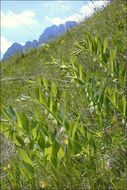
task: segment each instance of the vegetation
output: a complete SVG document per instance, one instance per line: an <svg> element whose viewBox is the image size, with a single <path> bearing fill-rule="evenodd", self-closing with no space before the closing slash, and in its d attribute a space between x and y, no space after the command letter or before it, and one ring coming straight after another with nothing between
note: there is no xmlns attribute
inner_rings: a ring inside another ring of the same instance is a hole
<svg viewBox="0 0 127 190"><path fill-rule="evenodd" d="M10 159L3 164L2 170L1 183L2 189L69 189L88 189L93 190L126 189L126 151L125 128L127 116L126 101L126 59L125 55L126 47L125 35L126 29L126 21L125 16L126 10L126 6L125 2L116 0L109 5L104 10L100 11L90 18L86 20L77 27L68 32L63 36L47 45L21 55L17 55L11 58L5 63L1 63L2 77L2 105L1 128L2 134L12 142L15 146L15 152Z"/></svg>

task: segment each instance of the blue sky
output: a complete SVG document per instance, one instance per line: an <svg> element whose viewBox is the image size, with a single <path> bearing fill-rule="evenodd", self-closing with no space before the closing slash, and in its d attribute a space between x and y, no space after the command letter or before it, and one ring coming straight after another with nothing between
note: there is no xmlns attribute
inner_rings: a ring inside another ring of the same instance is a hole
<svg viewBox="0 0 127 190"><path fill-rule="evenodd" d="M95 6L99 7L103 5L106 1L94 1L94 5L90 1L29 1L21 1L23 0L17 1L8 1L2 0L1 3L1 54L3 55L10 45L15 42L18 42L22 44L29 40L31 41L35 39L39 40L38 39L40 35L44 30L45 28L54 24L59 25L60 23L64 23L67 21L74 20L78 22L82 20L85 17L89 16L93 13L94 7Z"/></svg>

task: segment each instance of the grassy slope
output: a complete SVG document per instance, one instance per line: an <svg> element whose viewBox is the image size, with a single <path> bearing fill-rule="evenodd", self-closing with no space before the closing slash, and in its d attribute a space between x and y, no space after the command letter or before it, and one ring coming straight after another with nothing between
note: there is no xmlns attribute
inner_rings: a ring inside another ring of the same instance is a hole
<svg viewBox="0 0 127 190"><path fill-rule="evenodd" d="M107 38L111 48L115 48L114 44L119 43L119 49L117 57L119 58L121 64L126 61L124 56L125 52L125 27L126 23L125 14L126 10L124 1L116 1L104 10L98 13L89 19L86 20L78 26L58 39L50 42L48 51L41 47L30 51L22 56L23 55L18 55L11 58L6 63L1 63L2 77L2 104L11 105L18 108L20 110L28 107L29 111L29 104L14 101L22 94L28 94L28 88L31 92L32 90L25 81L31 78L35 79L39 76L45 76L45 77L56 81L67 94L66 103L65 107L60 109L66 109L71 119L75 118L75 115L79 114L85 127L89 129L98 129L97 117L96 119L88 113L88 108L84 108L87 104L84 100L82 90L77 88L71 83L64 83L67 79L65 75L57 69L57 67L51 64L52 60L50 54L61 62L61 58L68 63L70 62L69 52L71 53L75 48L75 43L78 42L84 38L84 33L87 31L94 35L98 35L102 38ZM39 179L42 175L46 179L50 179L50 190L52 187L60 189L62 187L66 187L66 183L73 189L79 189L82 184L87 188L91 187L91 189L113 189L120 189L121 185L125 188L124 174L125 176L124 163L124 152L123 143L124 141L123 136L124 132L121 127L121 122L119 114L117 118L110 112L105 125L109 130L110 128L113 138L112 143L105 132L102 141L104 147L104 151L97 148L97 158L95 162L84 158L81 160L77 160L81 158L66 160L66 168L61 167L60 171L54 171L55 175L53 175L51 166L45 168L45 164L43 170L39 170ZM96 77L103 81L105 77L98 65L97 62L93 62L93 55L85 53L78 57L78 61L83 64L85 70L89 73L95 74ZM101 162L101 155L110 156L112 163L110 168L110 162L108 168L103 168L103 164ZM113 87L114 83L109 80L109 86ZM47 121L49 126L52 127L52 123ZM118 166L119 170L116 170ZM110 183L106 182L110 180Z"/></svg>
<svg viewBox="0 0 127 190"><path fill-rule="evenodd" d="M35 78L40 75L51 76L51 77L55 74L55 69L53 73L52 66L50 70L50 64L48 70L43 68L45 68L45 62L51 61L50 55L56 58L64 57L65 60L69 61L69 54L74 48L74 44L82 39L85 31L89 31L93 35L99 34L98 35L103 38L107 37L109 42L112 47L114 41L118 39L122 46L125 42L125 10L121 3L125 2L120 0L118 4L111 5L107 8L101 12L95 15L91 19L86 20L77 27L73 29L58 39L51 42L49 47L49 51L46 51L41 48L36 49L32 50L27 53L25 53L23 57L20 55L15 56L3 63L1 63L1 67L2 89L2 103L7 105L11 104L12 105L16 105L15 100L21 93L25 93L27 86L25 83L25 79L31 78ZM88 59L87 66L91 64ZM63 45L60 41L64 40Z"/></svg>

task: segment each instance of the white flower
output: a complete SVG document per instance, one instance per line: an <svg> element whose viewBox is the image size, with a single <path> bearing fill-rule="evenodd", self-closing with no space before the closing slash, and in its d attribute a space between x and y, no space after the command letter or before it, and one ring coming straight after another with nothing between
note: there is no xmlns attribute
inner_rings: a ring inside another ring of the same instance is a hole
<svg viewBox="0 0 127 190"><path fill-rule="evenodd" d="M71 83L75 82L74 81L74 79L71 79Z"/></svg>
<svg viewBox="0 0 127 190"><path fill-rule="evenodd" d="M37 150L38 146L37 144L34 144L34 151Z"/></svg>
<svg viewBox="0 0 127 190"><path fill-rule="evenodd" d="M123 117L122 122L122 124L125 125L125 121Z"/></svg>
<svg viewBox="0 0 127 190"><path fill-rule="evenodd" d="M76 87L77 88L80 86L77 82Z"/></svg>
<svg viewBox="0 0 127 190"><path fill-rule="evenodd" d="M19 136L22 136L23 134L23 132L21 131L19 131Z"/></svg>
<svg viewBox="0 0 127 190"><path fill-rule="evenodd" d="M111 73L111 77L115 76L113 75L115 74Z"/></svg>
<svg viewBox="0 0 127 190"><path fill-rule="evenodd" d="M49 111L45 110L45 114L49 113L47 112Z"/></svg>
<svg viewBox="0 0 127 190"><path fill-rule="evenodd" d="M30 140L27 136L24 140L25 145L29 144L30 142Z"/></svg>
<svg viewBox="0 0 127 190"><path fill-rule="evenodd" d="M87 88L85 88L85 92L87 93Z"/></svg>
<svg viewBox="0 0 127 190"><path fill-rule="evenodd" d="M107 72L107 68L105 66L104 71L105 72Z"/></svg>
<svg viewBox="0 0 127 190"><path fill-rule="evenodd" d="M61 133L65 131L65 128L63 127L61 127L60 131Z"/></svg>
<svg viewBox="0 0 127 190"><path fill-rule="evenodd" d="M55 125L57 125L57 120L55 118L53 121L54 126Z"/></svg>
<svg viewBox="0 0 127 190"><path fill-rule="evenodd" d="M89 105L90 105L91 108L94 104L92 100Z"/></svg>
<svg viewBox="0 0 127 190"><path fill-rule="evenodd" d="M94 57L93 62L96 62L97 60L97 58L95 58Z"/></svg>
<svg viewBox="0 0 127 190"><path fill-rule="evenodd" d="M69 72L67 72L66 77L67 77L71 76L69 74Z"/></svg>
<svg viewBox="0 0 127 190"><path fill-rule="evenodd" d="M89 110L91 114L92 113L93 113L95 109L93 105L92 108L91 106Z"/></svg>
<svg viewBox="0 0 127 190"><path fill-rule="evenodd" d="M49 137L45 136L45 141L48 142L48 138Z"/></svg>
<svg viewBox="0 0 127 190"><path fill-rule="evenodd" d="M100 67L102 68L102 63L100 63Z"/></svg>
<svg viewBox="0 0 127 190"><path fill-rule="evenodd" d="M48 119L53 119L53 118L52 114L49 114L48 117Z"/></svg>
<svg viewBox="0 0 127 190"><path fill-rule="evenodd" d="M86 94L86 97L89 97L88 91Z"/></svg>

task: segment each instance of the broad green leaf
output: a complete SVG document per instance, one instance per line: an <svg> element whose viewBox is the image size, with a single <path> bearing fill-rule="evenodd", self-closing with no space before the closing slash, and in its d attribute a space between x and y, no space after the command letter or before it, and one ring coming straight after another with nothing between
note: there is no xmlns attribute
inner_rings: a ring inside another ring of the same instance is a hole
<svg viewBox="0 0 127 190"><path fill-rule="evenodd" d="M58 159L61 160L64 156L64 152L60 146L60 148L58 152Z"/></svg>
<svg viewBox="0 0 127 190"><path fill-rule="evenodd" d="M34 169L31 164L27 163L28 162L23 161L24 166L28 172L32 175L34 174Z"/></svg>
<svg viewBox="0 0 127 190"><path fill-rule="evenodd" d="M43 84L45 87L47 91L48 89L48 85L49 85L48 81L44 76L43 79Z"/></svg>
<svg viewBox="0 0 127 190"><path fill-rule="evenodd" d="M32 167L33 164L27 153L21 148L18 148L18 153L19 159L31 165Z"/></svg>
<svg viewBox="0 0 127 190"><path fill-rule="evenodd" d="M22 121L20 116L18 112L16 110L15 114L16 112L17 123L18 127L17 125L18 128L23 128Z"/></svg>
<svg viewBox="0 0 127 190"><path fill-rule="evenodd" d="M54 97L58 96L57 95L57 86L55 82L53 82L55 81L51 82L51 92Z"/></svg>
<svg viewBox="0 0 127 190"><path fill-rule="evenodd" d="M108 41L106 37L104 41L103 53L105 54L106 52L106 50L108 46Z"/></svg>
<svg viewBox="0 0 127 190"><path fill-rule="evenodd" d="M79 72L80 76L79 77L82 82L83 79L83 67L80 63L79 65Z"/></svg>
<svg viewBox="0 0 127 190"><path fill-rule="evenodd" d="M47 160L50 160L52 153L52 146L49 147L44 149L44 153L47 158Z"/></svg>
<svg viewBox="0 0 127 190"><path fill-rule="evenodd" d="M76 121L72 127L72 133L71 135L72 139L73 139L76 131L78 127L78 121Z"/></svg>

